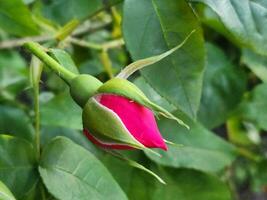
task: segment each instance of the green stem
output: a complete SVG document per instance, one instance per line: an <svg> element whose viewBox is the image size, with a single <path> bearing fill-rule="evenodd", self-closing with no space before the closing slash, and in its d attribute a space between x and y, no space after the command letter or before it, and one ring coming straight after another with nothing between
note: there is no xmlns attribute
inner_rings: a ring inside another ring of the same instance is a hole
<svg viewBox="0 0 267 200"><path fill-rule="evenodd" d="M37 155L37 159L39 159L40 155L40 116L39 111L40 113L39 106L39 87L36 87L34 90L34 103L35 119L35 139Z"/></svg>
<svg viewBox="0 0 267 200"><path fill-rule="evenodd" d="M24 44L24 47L28 49L30 51L42 61L60 77L65 80L69 85L70 83L70 82L76 75L68 70L62 66L55 60L47 54L42 46L37 43L33 42L28 42Z"/></svg>
<svg viewBox="0 0 267 200"><path fill-rule="evenodd" d="M72 32L76 29L79 24L79 21L76 19L74 19L72 20L62 27L58 32L55 37L58 41L62 41L72 34Z"/></svg>
<svg viewBox="0 0 267 200"><path fill-rule="evenodd" d="M69 40L71 42L74 44L78 45L83 47L90 48L97 50L101 50L103 49L101 45L89 42L82 40L77 39L72 37L70 37Z"/></svg>
<svg viewBox="0 0 267 200"><path fill-rule="evenodd" d="M35 141L36 155L38 161L40 157L40 114L39 95L39 90L40 92L39 84L42 72L43 66L43 64L35 57L32 58L31 67L31 80L33 88L34 100L34 104L35 122Z"/></svg>
<svg viewBox="0 0 267 200"><path fill-rule="evenodd" d="M100 54L100 59L104 67L104 68L110 79L114 77L113 73L112 64L109 57L108 53L104 48Z"/></svg>

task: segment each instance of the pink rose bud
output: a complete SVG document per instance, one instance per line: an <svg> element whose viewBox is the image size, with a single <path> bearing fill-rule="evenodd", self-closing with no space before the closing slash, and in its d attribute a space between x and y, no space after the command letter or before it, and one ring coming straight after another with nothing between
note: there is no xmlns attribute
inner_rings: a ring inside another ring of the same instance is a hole
<svg viewBox="0 0 267 200"><path fill-rule="evenodd" d="M167 151L167 147L160 133L158 128L152 111L149 109L131 100L121 96L110 94L102 94L94 97L97 103L104 108L109 112L117 119L125 130L125 131L132 139L148 148L160 148ZM84 133L87 137L89 139L95 144L105 148L120 149L132 149L133 145L120 143L119 141L108 141L102 140L85 128Z"/></svg>
<svg viewBox="0 0 267 200"><path fill-rule="evenodd" d="M163 139L157 126L154 114L158 115L162 115L168 118L173 119L184 125L182 121L178 119L170 113L156 104L150 101L143 93L140 89L130 82L124 79L114 78L100 86L94 96L87 101L83 108L83 119L84 133L87 137L90 140L95 144L104 148L119 149L136 149L159 148L167 151L167 147Z"/></svg>

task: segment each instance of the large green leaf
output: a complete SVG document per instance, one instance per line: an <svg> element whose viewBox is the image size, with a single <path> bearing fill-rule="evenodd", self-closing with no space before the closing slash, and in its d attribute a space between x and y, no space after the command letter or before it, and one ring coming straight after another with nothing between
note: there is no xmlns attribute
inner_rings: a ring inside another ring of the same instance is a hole
<svg viewBox="0 0 267 200"><path fill-rule="evenodd" d="M73 19L83 20L87 17L93 16L95 14L101 10L105 8L105 7L121 1L122 0L109 0L105 2L104 4L102 0L89 0L91 1L85 0L59 0L55 1L50 1L44 5L43 12L45 16L61 24L64 24Z"/></svg>
<svg viewBox="0 0 267 200"><path fill-rule="evenodd" d="M203 123L207 128L213 128L218 126L222 124L226 120L229 115L239 103L241 100L242 96L246 89L246 82L245 73L230 62L221 49L210 43L206 44L207 56L207 63L206 70L204 75L204 79L202 95L200 108L198 113L198 117L199 121Z"/></svg>
<svg viewBox="0 0 267 200"><path fill-rule="evenodd" d="M97 158L87 151L70 140L63 137L59 137L52 140L45 148L42 155L39 170L43 180L49 192L53 194L57 199L72 200L79 200L88 199L103 200L105 199L116 200L128 199L108 171Z"/></svg>
<svg viewBox="0 0 267 200"><path fill-rule="evenodd" d="M169 148L167 152L159 151L162 157L158 157L148 153L147 154L151 159L159 164L167 166L176 167L194 168L195 169L211 172L216 172L231 164L235 157L236 153L234 147L205 128L199 123L191 119L184 114L177 112L173 113L178 117L184 120L184 122L191 128L189 130L168 119L160 119L158 123L160 130L164 138L174 143L184 145L180 146L168 145ZM135 83L140 87L149 98L158 104L165 107L171 111L173 110L173 106L170 105L162 98L147 84L142 80L142 79L138 79Z"/></svg>
<svg viewBox="0 0 267 200"><path fill-rule="evenodd" d="M0 28L9 33L12 34L16 35L21 36L33 35L38 34L39 31L37 26L33 20L31 16L31 14L26 5L20 0L12 0L8 1L4 0L0 0Z"/></svg>
<svg viewBox="0 0 267 200"><path fill-rule="evenodd" d="M197 30L189 39L185 45L168 57L159 62L140 71L147 81L157 92L171 103L191 116L194 117L198 108L201 94L203 69L204 69L204 43L202 34L198 22L189 5L183 0L178 1L174 0L160 1L162 0L145 0L141 1L129 0L124 1L124 11L123 28L126 45L133 59L136 60L160 54L172 48L183 41L190 32L195 29Z"/></svg>
<svg viewBox="0 0 267 200"><path fill-rule="evenodd" d="M150 169L155 172L159 175L166 181L166 185L163 185L156 180L157 179L152 178L147 174L139 170L130 167L126 165L122 162L115 159L109 156L103 158L105 164L115 177L118 182L131 200L138 200L142 199L151 200L163 199L196 200L230 200L230 193L229 189L226 184L220 181L217 177L198 171L190 169L178 169L164 168L158 167L161 169L159 170L154 167ZM133 159L140 158L140 154L136 154L136 152L131 152L131 157ZM146 159L146 164L150 165Z"/></svg>
<svg viewBox="0 0 267 200"><path fill-rule="evenodd" d="M15 198L8 188L0 181L0 199L3 200L15 200Z"/></svg>
<svg viewBox="0 0 267 200"><path fill-rule="evenodd" d="M82 73L89 74L95 76L96 76L103 72L104 70L104 69L101 62L100 63L99 59L96 59L97 57L95 59L91 59L84 61L86 62L81 63L81 65L79 67L80 72Z"/></svg>
<svg viewBox="0 0 267 200"><path fill-rule="evenodd" d="M41 122L43 125L56 126L66 127L76 129L82 129L82 111L80 107L71 99L70 94L66 93L63 93L56 96L49 101L45 103L41 104L40 113L41 111Z"/></svg>
<svg viewBox="0 0 267 200"><path fill-rule="evenodd" d="M0 134L4 134L16 136L16 137L24 139L30 142L32 142L34 137L34 130L30 120L28 116L21 110L17 108L6 106L4 106L0 105Z"/></svg>
<svg viewBox="0 0 267 200"><path fill-rule="evenodd" d="M162 168L156 171L165 181L166 179L166 185L162 185L148 175L143 172L134 169L130 170L120 165L117 170L115 167L111 170L115 174L124 174L124 177L117 177L118 183L122 185L128 196L132 200L138 200L142 199L149 200L171 200L175 199L180 200L231 200L231 194L229 189L227 185L216 177L215 176L198 171L190 169L180 169ZM152 171L155 171L154 167ZM113 163L116 164L117 162Z"/></svg>
<svg viewBox="0 0 267 200"><path fill-rule="evenodd" d="M44 146L49 143L52 139L58 136L62 136L66 137L70 139L74 142L81 146L82 146L88 150L95 155L96 155L100 154L100 150L96 148L96 147L92 142L88 140L86 136L80 131L75 130L63 127L45 126L43 126L41 130L41 145Z"/></svg>
<svg viewBox="0 0 267 200"><path fill-rule="evenodd" d="M24 60L17 52L13 51L0 51L0 100L3 96L6 99L14 99L17 94L23 89L25 88L28 77L27 72L26 64Z"/></svg>
<svg viewBox="0 0 267 200"><path fill-rule="evenodd" d="M171 112L176 110L176 107L172 105L165 99L160 96L146 81L142 76L140 76L134 80L134 84L138 86L144 93L148 98L149 96L152 101L156 103L160 106L166 109Z"/></svg>
<svg viewBox="0 0 267 200"><path fill-rule="evenodd" d="M154 161L162 165L174 167L180 167L191 168L209 172L217 172L221 170L225 167L230 165L235 158L236 153L234 147L225 141L206 129L200 124L192 120L184 115L185 114L175 113L175 115L179 117L185 121L189 126L190 130L184 128L169 120L164 119L159 121L158 124L163 137L169 141L179 144L184 145L180 147L173 145L168 145L169 149L165 152L161 151L159 152L162 156L161 158L153 155L147 152L148 157Z"/></svg>
<svg viewBox="0 0 267 200"><path fill-rule="evenodd" d="M103 153L99 158L101 161L108 169L112 174L115 179L126 193L131 189L132 180L133 176L140 173L141 174L146 172L144 172L127 164L124 160L116 158L111 154L105 153ZM141 158L145 157L141 151L124 151L120 153L122 153L127 157L137 162L140 162ZM149 180L155 180L154 177L150 176L151 175L146 174ZM137 193L139 192L137 188L134 192ZM132 199L130 195L129 197L131 199Z"/></svg>
<svg viewBox="0 0 267 200"><path fill-rule="evenodd" d="M173 169L166 169L164 170L160 170L160 175L164 177L167 183L166 186L161 186L158 184L155 185L152 191L149 195L151 200L162 200L160 199L169 200L177 199L182 200L231 200L231 194L229 189L227 185L219 180L217 177L194 170L184 169L177 170Z"/></svg>
<svg viewBox="0 0 267 200"><path fill-rule="evenodd" d="M208 6L214 11L219 18L221 22L227 30L228 32L226 36L230 33L231 39L237 42L241 45L253 49L256 53L267 55L267 17L266 19L267 11L267 5L265 1L261 0L241 0L243 1L237 0L189 0L195 2L201 2Z"/></svg>
<svg viewBox="0 0 267 200"><path fill-rule="evenodd" d="M82 19L90 15L91 15L101 8L101 4L102 4L100 0L86 1L88 0L77 0L79 1L71 0L61 0L57 1L52 1L44 6L44 12L45 16L62 24L66 23L72 19Z"/></svg>
<svg viewBox="0 0 267 200"><path fill-rule="evenodd" d="M26 195L35 187L38 181L38 172L35 166L36 162L34 149L32 145L26 141L12 136L4 135L0 135L0 180L2 180L14 194L16 198L20 198Z"/></svg>

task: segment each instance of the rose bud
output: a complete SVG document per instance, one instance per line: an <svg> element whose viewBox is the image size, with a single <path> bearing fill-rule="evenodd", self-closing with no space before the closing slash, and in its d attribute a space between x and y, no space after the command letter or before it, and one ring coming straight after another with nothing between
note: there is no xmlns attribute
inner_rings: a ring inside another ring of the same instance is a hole
<svg viewBox="0 0 267 200"><path fill-rule="evenodd" d="M153 112L175 120L184 125L183 122L178 119L170 113L159 106L153 103L144 95L142 91L133 84L125 79L115 78L108 81L99 87L96 93L86 103L83 108L83 119L84 133L87 137L90 140L95 144L104 148L119 149L130 149L134 148L138 149L153 148L160 148L164 150L168 150L164 140L161 135L156 123L155 117Z"/></svg>
<svg viewBox="0 0 267 200"><path fill-rule="evenodd" d="M125 97L111 94L101 94L93 97L88 101L83 110L83 115L84 133L93 143L102 147L116 149L129 149L136 148L143 149L144 147L151 148L160 148L166 150L168 149L159 131L152 111L145 107Z"/></svg>

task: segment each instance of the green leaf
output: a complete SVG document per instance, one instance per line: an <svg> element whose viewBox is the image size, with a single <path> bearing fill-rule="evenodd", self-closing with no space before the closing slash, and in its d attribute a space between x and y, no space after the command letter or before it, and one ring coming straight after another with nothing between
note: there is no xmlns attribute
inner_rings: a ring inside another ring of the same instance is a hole
<svg viewBox="0 0 267 200"><path fill-rule="evenodd" d="M135 200L143 199L148 200L171 200L175 199L182 200L232 200L230 191L227 185L218 178L212 175L208 174L198 171L190 169L179 169L165 168L161 168L156 171L159 175L166 179L167 185L162 185L155 180L148 177L150 176L138 170L132 170L125 175L129 178L127 180L129 183L125 189L129 198ZM120 184L125 184L123 179L118 179ZM114 174L116 171L114 169Z"/></svg>
<svg viewBox="0 0 267 200"><path fill-rule="evenodd" d="M122 160L123 161L128 165L135 168L143 171L149 174L159 181L160 183L165 184L166 184L162 178L160 177L155 173L149 169L147 168L143 165L125 156L117 151L109 150L106 151L111 154L113 156L117 157L117 158Z"/></svg>
<svg viewBox="0 0 267 200"><path fill-rule="evenodd" d="M50 52L55 59L64 67L72 72L76 74L79 74L78 68L76 66L70 55L65 51L60 49L50 49Z"/></svg>
<svg viewBox="0 0 267 200"><path fill-rule="evenodd" d="M45 148L41 157L39 171L44 182L49 192L53 194L57 199L72 200L94 199L99 200L106 199L115 200L119 199L122 200L127 198L106 168L102 165L100 161L89 152L74 143L70 140L62 137L55 138Z"/></svg>
<svg viewBox="0 0 267 200"><path fill-rule="evenodd" d="M95 155L99 156L98 155L100 154L100 150L92 143L91 143L83 133L79 131L67 128L62 127L48 126L43 126L41 130L41 145L44 146L49 143L52 139L58 136L62 136L66 137L70 139L74 142L81 146L82 146Z"/></svg>
<svg viewBox="0 0 267 200"><path fill-rule="evenodd" d="M32 145L26 141L12 136L4 135L0 135L0 178L10 189L14 194L17 199L22 197L32 190L33 186L34 188L38 181L38 173L35 166L36 162L35 154L34 149Z"/></svg>
<svg viewBox="0 0 267 200"><path fill-rule="evenodd" d="M0 28L7 32L18 36L22 36L35 35L39 33L38 27L37 26L33 20L30 12L26 5L20 0L15 0L7 1L4 0L0 1Z"/></svg>
<svg viewBox="0 0 267 200"><path fill-rule="evenodd" d="M210 43L206 44L207 56L207 61L206 70L204 75L204 79L202 95L200 108L198 112L198 117L199 121L203 123L206 127L210 129L218 126L222 124L239 104L246 89L246 78L245 73L230 62L221 49Z"/></svg>
<svg viewBox="0 0 267 200"><path fill-rule="evenodd" d="M131 187L131 183L132 179L135 174L133 173L139 173L147 175L148 179L154 181L154 180L151 176L144 172L138 169L134 168L130 166L126 163L119 159L115 158L111 155L107 153L103 153L100 157L101 162L106 166L115 179L119 184L122 189L126 192L128 192L129 191ZM136 161L136 162L140 162L142 156L143 159L144 155L141 151L124 151L121 153L126 156ZM135 193L138 193L138 190L136 190ZM124 178L127 177L129 178Z"/></svg>
<svg viewBox="0 0 267 200"><path fill-rule="evenodd" d="M160 158L147 152L148 157L157 163L165 166L176 167L176 168L180 167L191 168L200 170L208 172L217 172L221 170L225 167L230 165L235 158L236 154L235 148L233 146L206 129L199 123L195 122L185 115L177 112L176 111L175 115L181 118L190 126L190 130L177 125L169 120L160 120L158 123L161 132L164 138L169 141L173 142L176 144L181 144L181 147L174 145L168 145L168 151L164 152L160 151L159 153L163 156Z"/></svg>
<svg viewBox="0 0 267 200"><path fill-rule="evenodd" d="M250 48L257 53L267 55L267 45L266 47L267 39L267 18L265 17L267 13L267 5L264 1L260 0L253 0L255 1L247 0L193 0L189 0L192 2L202 2L214 11L222 23L230 34L231 39L239 43L241 46ZM228 34L225 35L228 36Z"/></svg>
<svg viewBox="0 0 267 200"><path fill-rule="evenodd" d="M15 200L15 198L8 188L0 181L0 199L3 200Z"/></svg>
<svg viewBox="0 0 267 200"><path fill-rule="evenodd" d="M193 30L197 30L185 45L168 57L153 65L142 70L141 73L146 80L157 92L171 103L194 118L199 105L202 85L202 78L204 67L204 60L205 56L203 36L198 22L188 4L183 0L180 1L172 0L163 1L159 0L145 0L141 1L129 0L124 1L124 12L123 29L126 45L133 59L137 60L160 54L169 50L182 42L187 35Z"/></svg>
<svg viewBox="0 0 267 200"><path fill-rule="evenodd" d="M36 168L36 170L38 175L38 179L34 185L32 187L28 193L27 191L27 195L26 193L22 198L19 199L24 200L33 200L40 199L40 198L44 193L46 194L46 198L50 200L54 200L56 199L52 199L48 193L46 192L45 187L42 182L41 177L40 177L38 172Z"/></svg>
<svg viewBox="0 0 267 200"><path fill-rule="evenodd" d="M95 76L96 76L103 72L104 71L103 67L101 63L98 59L90 59L80 64L79 69L82 75L83 73L88 74Z"/></svg>
<svg viewBox="0 0 267 200"><path fill-rule="evenodd" d="M121 186L124 191L126 192L129 199L136 200L146 199L147 200L161 199L198 200L230 200L230 192L228 187L215 176L191 169L176 169L157 167L162 170L158 170L153 166L148 168L155 172L166 181L166 186L162 185L155 179L151 178L149 174L134 168L128 166L124 163L106 154L106 155L101 157L101 160L114 175L114 177ZM138 151L128 151L127 154L130 158L137 161L137 162L144 161L147 167L151 165L147 159L146 161Z"/></svg>
<svg viewBox="0 0 267 200"><path fill-rule="evenodd" d="M80 107L73 101L68 93L62 93L45 103L41 104L40 113L41 111L41 124L45 125L66 127L81 130L82 128L82 111Z"/></svg>
<svg viewBox="0 0 267 200"><path fill-rule="evenodd" d="M13 107L5 106L0 105L0 134L6 134L18 137L19 138L24 139L30 142L32 142L34 137L34 130L30 120L28 116L21 110Z"/></svg>
<svg viewBox="0 0 267 200"><path fill-rule="evenodd" d="M27 73L27 69L25 61L17 52L13 51L1 51L0 54L0 100L1 98L8 99L14 99L17 94L23 89L25 88L27 81L28 77Z"/></svg>
<svg viewBox="0 0 267 200"><path fill-rule="evenodd" d="M259 128L264 129L262 130L267 130L267 123L266 125L267 117L267 112L266 114L267 106L267 101L266 103L267 95L267 84L263 83L255 87L252 91L248 96L248 97L242 104L240 108L241 109L243 121L246 121L251 122L257 126Z"/></svg>
<svg viewBox="0 0 267 200"><path fill-rule="evenodd" d="M186 115L176 111L177 112L172 113L177 117L183 119L184 121L190 128L189 130L184 127L180 126L174 122L170 120L166 119L162 119L158 120L158 125L163 136L167 140L179 145L168 145L169 150L165 152L161 151L156 151L162 155L162 158L153 155L147 152L148 157L157 163L165 166L176 167L192 168L204 171L211 172L217 172L221 170L225 167L231 164L231 162L235 159L236 151L234 147L205 128L199 123L191 119ZM141 79L138 79L135 83L147 94L149 98L158 104L163 105L171 111L173 111L173 106L168 104L168 102L162 98L147 84Z"/></svg>
<svg viewBox="0 0 267 200"><path fill-rule="evenodd" d="M115 3L119 2L119 0L109 0L105 5L102 0L89 0L91 1L83 0L58 0L56 1L51 1L45 4L43 8L43 13L46 17L55 21L59 23L60 24L64 24L73 19L84 20L88 17L95 15L98 12L106 7Z"/></svg>
<svg viewBox="0 0 267 200"><path fill-rule="evenodd" d="M245 64L252 72L264 82L267 82L267 57L265 56L260 55L248 49L243 49L242 53L241 62Z"/></svg>
<svg viewBox="0 0 267 200"><path fill-rule="evenodd" d="M176 107L171 104L165 99L160 96L146 81L142 76L140 76L134 80L134 84L140 88L143 92L148 97L154 102L158 104L160 106L171 112L176 110Z"/></svg>
<svg viewBox="0 0 267 200"><path fill-rule="evenodd" d="M175 199L184 200L230 200L232 199L230 191L227 185L219 180L217 177L194 170L184 169L174 170L176 169L161 169L159 174L166 179L167 185L165 186L161 186L158 184L154 185L154 188L149 193L150 198L148 199L155 200L162 200L160 199L169 200Z"/></svg>
<svg viewBox="0 0 267 200"><path fill-rule="evenodd" d="M194 29L180 44L173 48L161 54L154 56L138 60L130 64L123 69L116 77L126 79L135 72L145 67L149 66L158 62L170 55L178 49L182 47L187 41L190 37L195 31Z"/></svg>

